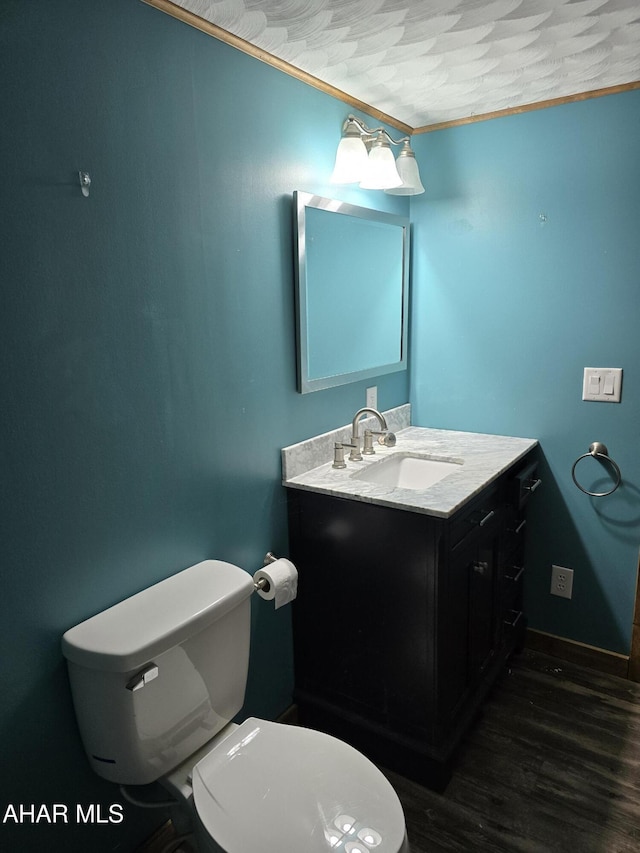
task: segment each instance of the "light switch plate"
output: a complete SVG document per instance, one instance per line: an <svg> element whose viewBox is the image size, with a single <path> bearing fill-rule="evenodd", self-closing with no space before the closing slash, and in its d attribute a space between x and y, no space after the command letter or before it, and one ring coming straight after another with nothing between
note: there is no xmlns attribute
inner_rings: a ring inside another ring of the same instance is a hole
<svg viewBox="0 0 640 853"><path fill-rule="evenodd" d="M622 368L599 368L585 367L583 377L583 390L582 399L588 401L619 403L621 399Z"/></svg>

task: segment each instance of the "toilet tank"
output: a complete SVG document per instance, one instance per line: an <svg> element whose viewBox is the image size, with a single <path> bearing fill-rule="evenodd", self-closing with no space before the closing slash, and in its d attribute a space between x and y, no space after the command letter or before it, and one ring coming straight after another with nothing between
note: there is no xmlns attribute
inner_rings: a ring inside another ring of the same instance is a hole
<svg viewBox="0 0 640 853"><path fill-rule="evenodd" d="M62 649L67 661L75 711L86 753L95 772L108 780L123 784L147 784L165 775L220 731L240 710L244 701L250 646L250 597L254 589L252 576L233 564L209 559L176 574L69 629L62 638Z"/></svg>

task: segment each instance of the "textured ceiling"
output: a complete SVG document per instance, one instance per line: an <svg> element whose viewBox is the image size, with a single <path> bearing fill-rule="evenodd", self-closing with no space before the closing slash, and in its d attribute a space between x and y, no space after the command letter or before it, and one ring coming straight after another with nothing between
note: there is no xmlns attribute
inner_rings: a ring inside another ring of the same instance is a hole
<svg viewBox="0 0 640 853"><path fill-rule="evenodd" d="M640 0L423 0L174 0L175 4L260 49L410 127L419 128L640 81Z"/></svg>

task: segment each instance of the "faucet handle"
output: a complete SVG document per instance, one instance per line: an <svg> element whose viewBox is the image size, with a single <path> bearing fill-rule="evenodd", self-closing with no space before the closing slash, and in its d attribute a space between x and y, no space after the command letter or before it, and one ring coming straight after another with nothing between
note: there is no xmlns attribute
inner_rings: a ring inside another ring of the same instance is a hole
<svg viewBox="0 0 640 853"><path fill-rule="evenodd" d="M346 463L344 457L344 445L340 442L335 442L334 447L334 459L333 463L332 468L337 469L341 469L346 468Z"/></svg>
<svg viewBox="0 0 640 853"><path fill-rule="evenodd" d="M365 428L364 435L364 439L362 453L364 455L374 455L375 451L373 447L373 431Z"/></svg>
<svg viewBox="0 0 640 853"><path fill-rule="evenodd" d="M385 446L389 447L393 447L396 445L397 441L396 435L392 432L386 431L372 431L372 434L378 436L377 440L379 444Z"/></svg>

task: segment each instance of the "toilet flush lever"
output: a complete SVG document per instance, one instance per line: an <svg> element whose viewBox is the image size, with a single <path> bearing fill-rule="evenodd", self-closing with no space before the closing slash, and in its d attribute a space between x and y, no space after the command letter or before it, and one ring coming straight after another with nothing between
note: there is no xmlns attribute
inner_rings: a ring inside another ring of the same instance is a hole
<svg viewBox="0 0 640 853"><path fill-rule="evenodd" d="M158 667L153 662L142 669L127 682L126 686L128 690L135 691L142 688L151 681L158 677L159 671Z"/></svg>

